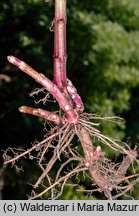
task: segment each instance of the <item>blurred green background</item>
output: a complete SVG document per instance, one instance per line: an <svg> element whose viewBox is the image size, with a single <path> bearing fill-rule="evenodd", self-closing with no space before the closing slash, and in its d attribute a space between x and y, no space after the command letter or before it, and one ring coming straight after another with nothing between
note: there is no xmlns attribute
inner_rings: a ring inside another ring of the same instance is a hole
<svg viewBox="0 0 139 216"><path fill-rule="evenodd" d="M119 115L125 118L125 124L119 125L105 123L101 128L103 133L125 141L128 139L128 143L138 143L139 137L139 0L67 0L67 13L68 17L67 28L67 41L68 59L67 72L68 76L76 86L84 102L86 110L97 114L106 116ZM53 32L49 31L53 17L54 9L54 5L52 1L46 4L43 0L1 0L0 3L0 150L4 150L8 147L19 147L28 148L34 140L41 140L45 132L43 130L43 122L37 118L19 113L18 108L22 105L34 106L44 108L48 110L54 109L52 103L45 106L43 104L35 105L33 99L28 96L30 92L39 85L29 77L24 74L15 67L9 64L7 60L7 55L13 55L25 61L36 70L45 74L48 78L52 79L53 59ZM24 172L19 172L10 166L3 167L2 151L0 151L0 199L27 199L27 194L31 193L31 186L27 183L33 183L36 179L39 171L35 163L28 160L21 160L21 165L24 166ZM106 199L98 194L88 197L81 193L75 193L75 189L67 186L61 199ZM139 199L139 185L137 185L133 194L134 199ZM82 180L82 184L87 187L87 181ZM127 199L125 196L121 199ZM109 155L109 150L106 150Z"/></svg>

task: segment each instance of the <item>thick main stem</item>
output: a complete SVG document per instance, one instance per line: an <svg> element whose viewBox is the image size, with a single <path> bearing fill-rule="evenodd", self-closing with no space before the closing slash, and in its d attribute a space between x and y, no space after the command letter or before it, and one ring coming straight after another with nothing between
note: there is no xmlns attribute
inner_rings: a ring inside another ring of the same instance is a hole
<svg viewBox="0 0 139 216"><path fill-rule="evenodd" d="M66 68L66 61L67 57L66 50L66 0L55 0L55 8L54 27L54 56L53 54L54 60L54 80L58 87L61 88L67 85Z"/></svg>

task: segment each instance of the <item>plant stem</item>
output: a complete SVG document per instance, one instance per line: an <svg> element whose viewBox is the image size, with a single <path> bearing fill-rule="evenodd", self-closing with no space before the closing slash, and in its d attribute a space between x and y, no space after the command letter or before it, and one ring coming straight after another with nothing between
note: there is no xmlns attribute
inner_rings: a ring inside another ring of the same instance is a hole
<svg viewBox="0 0 139 216"><path fill-rule="evenodd" d="M61 119L60 119L59 115L55 114L56 113L51 112L38 108L34 108L25 106L21 106L19 109L19 111L23 113L30 114L40 117L49 121L53 122L58 125L61 123Z"/></svg>
<svg viewBox="0 0 139 216"><path fill-rule="evenodd" d="M61 88L67 85L66 68L66 61L67 57L66 50L66 0L55 0L55 8L54 27L54 56L53 54L54 60L54 80L56 84L59 88Z"/></svg>
<svg viewBox="0 0 139 216"><path fill-rule="evenodd" d="M56 85L46 77L43 74L39 73L32 68L24 62L13 56L8 56L7 58L9 62L15 65L16 66L21 70L30 76L34 79L35 79L35 81L39 83L47 89L54 97L57 101L59 105L64 112L66 116L69 123L76 123L78 119L78 114L74 111L72 107L69 103L68 101L64 96L60 90L57 85Z"/></svg>

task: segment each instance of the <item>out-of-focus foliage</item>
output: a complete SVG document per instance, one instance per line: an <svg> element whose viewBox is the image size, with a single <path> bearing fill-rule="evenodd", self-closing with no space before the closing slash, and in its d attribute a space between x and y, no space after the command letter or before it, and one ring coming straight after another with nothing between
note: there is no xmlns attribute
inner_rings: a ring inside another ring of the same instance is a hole
<svg viewBox="0 0 139 216"><path fill-rule="evenodd" d="M125 126L105 123L102 127L103 132L118 138L124 139L129 136L138 141L139 127L139 61L139 1L137 0L77 0L67 0L68 6L67 38L68 58L68 65L67 69L68 76L74 83L83 99L87 111L92 111L99 115L119 115L125 117L126 122ZM43 136L43 126L40 119L18 113L18 107L22 105L29 105L34 106L33 99L30 99L28 93L34 88L39 86L32 80L7 62L6 56L10 54L14 55L25 61L40 72L42 72L48 77L52 78L53 34L49 30L53 17L53 12L54 6L51 1L47 4L41 0L24 0L18 1L6 0L8 1L1 0L0 3L0 102L0 132L0 149L5 149L9 146L22 146L26 148L36 139L41 139ZM12 170L8 167L4 173L4 199L24 199L30 192L29 188L25 188L26 182L34 182L39 172L40 171L36 171L36 176L31 170L36 170L36 165L23 161L20 162L26 166L24 173L18 173ZM79 194L75 195L73 189L69 188L62 197L64 199L83 199L84 197ZM46 109L53 109L51 104L47 104ZM135 199L139 199L139 195L135 192ZM44 108L43 104L35 105L40 106Z"/></svg>

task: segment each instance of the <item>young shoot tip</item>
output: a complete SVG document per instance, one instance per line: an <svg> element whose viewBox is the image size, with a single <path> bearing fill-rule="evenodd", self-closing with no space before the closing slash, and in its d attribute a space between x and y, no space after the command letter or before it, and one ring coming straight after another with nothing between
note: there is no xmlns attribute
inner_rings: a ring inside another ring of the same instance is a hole
<svg viewBox="0 0 139 216"><path fill-rule="evenodd" d="M21 62L19 59L11 55L9 56L7 56L7 60L11 63L18 67L20 66Z"/></svg>
<svg viewBox="0 0 139 216"><path fill-rule="evenodd" d="M26 106L21 106L20 108L19 106L19 111L23 113L25 113L26 109Z"/></svg>
<svg viewBox="0 0 139 216"><path fill-rule="evenodd" d="M12 55L8 55L10 56L7 56L7 60L10 62L12 61L10 60L14 57Z"/></svg>

